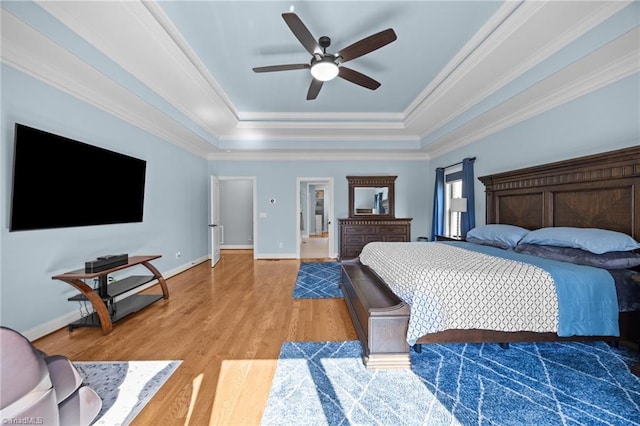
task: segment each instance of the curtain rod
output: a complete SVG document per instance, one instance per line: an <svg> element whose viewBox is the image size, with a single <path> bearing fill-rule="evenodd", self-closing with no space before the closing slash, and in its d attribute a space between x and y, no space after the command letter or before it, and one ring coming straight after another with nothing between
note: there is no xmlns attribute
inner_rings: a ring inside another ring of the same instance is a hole
<svg viewBox="0 0 640 426"><path fill-rule="evenodd" d="M442 167L444 169L452 167L463 163L464 160L462 161ZM472 157L468 159L472 160L470 161L475 161L476 157Z"/></svg>

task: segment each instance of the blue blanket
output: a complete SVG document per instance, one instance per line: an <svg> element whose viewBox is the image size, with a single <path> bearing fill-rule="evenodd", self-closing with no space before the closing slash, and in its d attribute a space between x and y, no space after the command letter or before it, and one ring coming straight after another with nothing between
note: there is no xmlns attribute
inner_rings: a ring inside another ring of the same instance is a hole
<svg viewBox="0 0 640 426"><path fill-rule="evenodd" d="M619 336L619 327L618 323L619 311L614 279L609 272L603 269L557 261L488 246L464 242L441 242L497 257L519 261L536 266L548 272L554 280L558 301L559 321L557 334L562 337L577 336Z"/></svg>

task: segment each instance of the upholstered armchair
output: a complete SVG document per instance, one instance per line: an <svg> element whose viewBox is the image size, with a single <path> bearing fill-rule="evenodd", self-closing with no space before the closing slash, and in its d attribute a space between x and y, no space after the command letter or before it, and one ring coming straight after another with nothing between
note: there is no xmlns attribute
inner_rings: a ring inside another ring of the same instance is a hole
<svg viewBox="0 0 640 426"><path fill-rule="evenodd" d="M21 334L7 327L0 327L0 417L3 424L83 425L88 425L95 420L102 406L102 401L95 391L82 383L82 379L73 365L66 357L59 355L48 356L36 348Z"/></svg>

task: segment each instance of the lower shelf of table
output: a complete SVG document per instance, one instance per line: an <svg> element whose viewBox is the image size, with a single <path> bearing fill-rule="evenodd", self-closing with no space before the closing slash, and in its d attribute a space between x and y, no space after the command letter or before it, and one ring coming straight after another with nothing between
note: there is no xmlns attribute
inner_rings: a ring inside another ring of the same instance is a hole
<svg viewBox="0 0 640 426"><path fill-rule="evenodd" d="M129 315L138 311L163 298L163 294L157 295L133 295L126 298L115 303L116 308L114 312L111 312L111 321L115 322ZM70 330L81 327L101 327L99 316L95 312L67 325Z"/></svg>
<svg viewBox="0 0 640 426"><path fill-rule="evenodd" d="M144 276L139 276L131 276L109 284L106 290L108 297L105 297L104 300L109 300L109 298L115 297L125 293L135 288L139 287L152 281L157 277L152 275ZM67 299L70 301L86 301L88 300L84 294L78 294Z"/></svg>

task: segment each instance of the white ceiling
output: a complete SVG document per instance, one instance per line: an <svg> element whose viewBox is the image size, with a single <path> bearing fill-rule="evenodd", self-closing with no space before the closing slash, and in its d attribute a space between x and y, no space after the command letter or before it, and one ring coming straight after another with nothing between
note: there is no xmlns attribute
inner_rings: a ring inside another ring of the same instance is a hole
<svg viewBox="0 0 640 426"><path fill-rule="evenodd" d="M197 154L211 159L278 158L314 154L315 158L428 158L474 141L639 71L638 27L625 30L601 44L583 40L625 8L638 6L626 1L405 1L199 1L95 1L2 2L2 57L3 61ZM328 52L335 52L360 39L387 28L394 28L398 40L347 64L383 84L374 92L338 78L325 83L316 101L304 100L311 78L308 69L256 74L252 67L309 62L310 56L286 25L280 14L293 10L316 38L325 35L333 40Z"/></svg>

